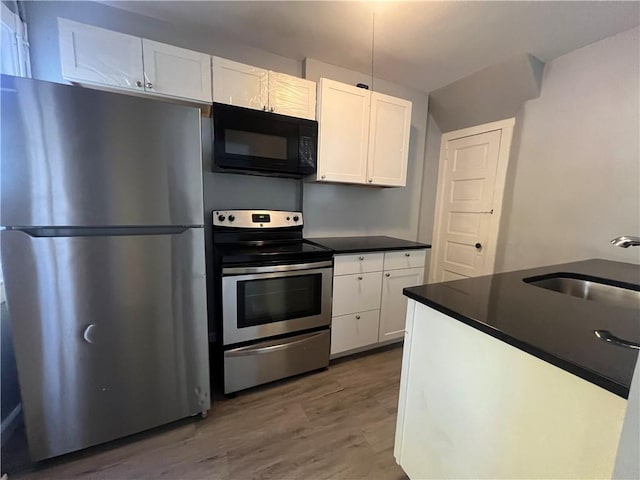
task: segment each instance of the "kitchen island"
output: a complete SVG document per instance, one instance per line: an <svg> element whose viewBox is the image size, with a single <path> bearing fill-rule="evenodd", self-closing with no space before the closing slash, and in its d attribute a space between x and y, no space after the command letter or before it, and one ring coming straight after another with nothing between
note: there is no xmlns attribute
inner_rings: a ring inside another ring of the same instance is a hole
<svg viewBox="0 0 640 480"><path fill-rule="evenodd" d="M637 343L640 338L640 305L621 306L611 299L588 300L542 287L544 280L555 276L608 279L607 283L637 290L640 283L640 268L636 265L600 260L579 262L408 288L403 291L409 298L395 449L396 459L411 478L611 478L638 350L619 346L598 337L594 331L607 331L618 338Z"/></svg>

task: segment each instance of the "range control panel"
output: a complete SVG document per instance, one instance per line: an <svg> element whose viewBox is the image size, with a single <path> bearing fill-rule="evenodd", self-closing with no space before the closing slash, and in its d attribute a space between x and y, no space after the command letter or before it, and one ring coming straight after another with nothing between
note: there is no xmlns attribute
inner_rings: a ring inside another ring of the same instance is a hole
<svg viewBox="0 0 640 480"><path fill-rule="evenodd" d="M222 226L238 228L279 228L295 226L303 226L303 218L301 212L262 210L219 210L212 213L214 226Z"/></svg>

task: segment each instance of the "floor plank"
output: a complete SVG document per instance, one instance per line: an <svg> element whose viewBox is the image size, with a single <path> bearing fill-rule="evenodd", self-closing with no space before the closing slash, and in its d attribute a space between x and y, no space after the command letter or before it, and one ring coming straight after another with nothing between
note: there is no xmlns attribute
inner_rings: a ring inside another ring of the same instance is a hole
<svg viewBox="0 0 640 480"><path fill-rule="evenodd" d="M328 370L271 384L240 393L236 398L214 402L208 418L203 420L188 419L141 434L34 465L26 460L24 434L14 436L2 453L3 470L9 473L11 479L71 479L82 478L115 480L152 478L181 479L365 479L398 480L407 478L393 458L393 447L402 351L401 346L335 362Z"/></svg>

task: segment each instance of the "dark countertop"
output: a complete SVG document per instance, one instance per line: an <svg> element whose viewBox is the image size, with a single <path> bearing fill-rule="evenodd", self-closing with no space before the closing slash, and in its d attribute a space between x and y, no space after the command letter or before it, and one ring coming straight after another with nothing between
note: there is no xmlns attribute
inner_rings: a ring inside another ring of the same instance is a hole
<svg viewBox="0 0 640 480"><path fill-rule="evenodd" d="M640 309L625 308L582 299L525 283L522 279L556 272L575 273L612 280L616 283L640 285L640 266L631 264L596 259L414 287L404 289L405 295L490 335L627 399L638 354L638 350L618 346L598 339L593 330L607 330L616 336L636 343L640 342Z"/></svg>
<svg viewBox="0 0 640 480"><path fill-rule="evenodd" d="M384 236L359 236L357 237L334 237L312 238L306 240L333 250L336 254L340 254L392 250L421 249L431 248L431 245Z"/></svg>

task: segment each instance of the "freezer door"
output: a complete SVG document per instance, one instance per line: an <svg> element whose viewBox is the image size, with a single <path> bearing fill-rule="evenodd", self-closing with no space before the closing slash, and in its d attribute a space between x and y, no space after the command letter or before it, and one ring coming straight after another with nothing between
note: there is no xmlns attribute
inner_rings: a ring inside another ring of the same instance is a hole
<svg viewBox="0 0 640 480"><path fill-rule="evenodd" d="M32 237L20 231L0 231L2 260L29 446L33 460L40 460L118 438L208 410L210 403L203 228L195 228L176 234L128 236L52 237Z"/></svg>
<svg viewBox="0 0 640 480"><path fill-rule="evenodd" d="M2 126L0 165L0 226L108 226L203 225L200 109L159 101L65 85L3 75L0 95Z"/></svg>

